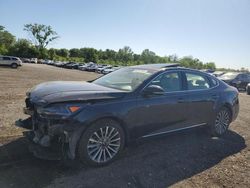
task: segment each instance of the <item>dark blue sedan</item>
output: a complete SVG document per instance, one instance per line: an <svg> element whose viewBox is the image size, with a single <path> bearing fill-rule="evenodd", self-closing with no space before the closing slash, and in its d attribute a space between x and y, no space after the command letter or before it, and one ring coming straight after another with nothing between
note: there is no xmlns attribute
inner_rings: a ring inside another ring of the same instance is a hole
<svg viewBox="0 0 250 188"><path fill-rule="evenodd" d="M26 106L23 111L31 117L29 119L16 121L17 125L30 130L24 134L31 140L32 145L31 150L35 156L42 158L58 159L67 158L74 159L77 157L84 163L98 166L108 164L118 157L121 152L128 143L142 137L149 137L180 130L202 126L206 126L210 128L212 135L216 136L220 136L226 133L231 122L235 120L239 111L239 106L238 91L217 78L206 73L195 70L180 67L175 64L154 64L150 65L142 65L123 68L90 82L69 82L63 81L42 83L36 86L27 93Z"/></svg>

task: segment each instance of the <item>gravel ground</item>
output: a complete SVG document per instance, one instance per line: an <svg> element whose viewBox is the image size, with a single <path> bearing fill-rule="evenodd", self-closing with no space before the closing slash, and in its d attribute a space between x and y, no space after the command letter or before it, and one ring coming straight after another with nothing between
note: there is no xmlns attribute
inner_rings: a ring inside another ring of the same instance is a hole
<svg viewBox="0 0 250 188"><path fill-rule="evenodd" d="M57 161L47 161L36 159L28 152L27 145L27 141L21 136L22 130L14 126L15 120L26 117L22 112L22 108L24 105L25 93L27 89L41 82L56 80L90 80L96 78L98 74L71 70L62 69L45 65L26 64L17 70L0 67L0 187L16 187L20 188L35 187L113 187L139 187L158 188L171 186L176 187L250 187L250 97L243 93L240 94L240 112L236 121L232 123L228 134L219 139L209 137L206 133L206 128L200 128L166 135L145 140L138 141L126 149L118 160L108 166L100 168L90 168L81 166L77 163L73 163L65 165Z"/></svg>

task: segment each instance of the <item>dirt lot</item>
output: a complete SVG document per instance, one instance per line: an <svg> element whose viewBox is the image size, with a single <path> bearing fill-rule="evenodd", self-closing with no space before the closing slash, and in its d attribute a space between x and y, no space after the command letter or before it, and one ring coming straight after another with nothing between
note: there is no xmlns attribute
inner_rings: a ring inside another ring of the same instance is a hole
<svg viewBox="0 0 250 188"><path fill-rule="evenodd" d="M60 80L90 80L98 76L94 73L88 73L75 70L67 70L45 65L31 65L26 64L18 70L0 67L0 187L16 187L20 188L25 187L114 187L146 187L150 188L155 187L166 187L170 186L177 187L250 187L250 97L243 93L240 94L240 113L237 120L232 124L229 133L222 138L218 139L209 137L204 128L165 135L157 138L141 141L134 144L125 150L120 159L108 166L101 168L89 168L76 164L64 165L60 162L56 161L45 161L34 158L28 151L25 139L21 136L22 130L14 126L15 120L25 117L22 113L22 108L24 105L25 93L27 89L37 84L45 81Z"/></svg>

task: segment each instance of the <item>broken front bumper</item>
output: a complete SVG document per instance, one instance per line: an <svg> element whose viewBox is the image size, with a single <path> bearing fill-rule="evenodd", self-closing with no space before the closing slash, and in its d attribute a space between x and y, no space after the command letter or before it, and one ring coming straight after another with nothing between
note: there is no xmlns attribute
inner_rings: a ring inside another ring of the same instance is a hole
<svg viewBox="0 0 250 188"><path fill-rule="evenodd" d="M34 135L33 131L25 131L27 132L23 132L23 135L30 140L30 142L28 148L31 153L33 153L34 156L41 159L50 160L60 160L62 159L64 155L62 151L58 148L62 148L59 144L55 145L52 147L44 147L40 145L33 142Z"/></svg>
<svg viewBox="0 0 250 188"><path fill-rule="evenodd" d="M19 120L15 122L16 126L20 127L31 130L23 132L23 135L30 141L29 148L30 152L32 152L35 157L48 160L59 160L67 157L72 159L75 156L70 155L69 148L68 150L69 141L68 132L64 130L63 129L64 125L60 124L56 124L49 127L43 126L40 124L41 127L34 129L38 125L33 125L32 118L33 117L31 117L24 120ZM42 128L47 130L42 130L38 128Z"/></svg>
<svg viewBox="0 0 250 188"><path fill-rule="evenodd" d="M16 126L24 128L29 130L24 133L25 136L28 137L31 142L30 147L29 147L31 151L36 157L46 159L63 159L61 158L75 159L76 155L76 150L78 142L85 128L82 123L68 118L62 118L61 116L51 115L47 117L37 112L37 106L30 100L28 94L28 98L25 99L26 107L22 109L24 113L30 116L30 117L24 120L20 120L16 121Z"/></svg>

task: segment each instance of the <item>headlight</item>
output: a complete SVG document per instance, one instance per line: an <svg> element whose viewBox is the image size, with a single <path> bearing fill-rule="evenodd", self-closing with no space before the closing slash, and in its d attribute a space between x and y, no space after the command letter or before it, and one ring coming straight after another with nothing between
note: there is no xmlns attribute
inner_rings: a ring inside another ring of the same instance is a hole
<svg viewBox="0 0 250 188"><path fill-rule="evenodd" d="M75 105L71 104L73 105L57 104L53 104L49 106L44 108L45 107L38 107L37 109L37 113L39 114L50 115L67 116L71 115L72 113L76 112L82 108L83 107L79 105Z"/></svg>

